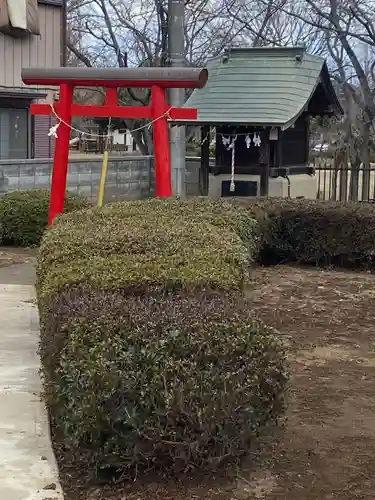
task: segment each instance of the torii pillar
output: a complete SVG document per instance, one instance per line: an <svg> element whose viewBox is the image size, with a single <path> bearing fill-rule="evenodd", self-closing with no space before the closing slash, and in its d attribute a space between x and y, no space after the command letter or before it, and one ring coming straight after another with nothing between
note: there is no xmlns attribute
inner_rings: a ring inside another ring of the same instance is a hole
<svg viewBox="0 0 375 500"><path fill-rule="evenodd" d="M172 195L169 135L168 121L193 121L197 119L197 108L178 108L168 106L166 92L167 88L203 88L209 77L206 69L194 68L66 68L28 68L22 70L22 81L28 85L60 86L60 97L58 102L52 105L46 104L31 104L31 113L35 115L56 115L59 124L57 134L52 177L49 219L49 224L52 224L56 216L63 212L68 168L71 121L73 116L90 117L110 117L128 119L151 119L153 126L153 131L156 189L156 197L168 197ZM149 106L121 106L118 102L118 88L151 88L151 101ZM75 104L73 98L74 87L100 87L106 89L105 105L85 105Z"/></svg>

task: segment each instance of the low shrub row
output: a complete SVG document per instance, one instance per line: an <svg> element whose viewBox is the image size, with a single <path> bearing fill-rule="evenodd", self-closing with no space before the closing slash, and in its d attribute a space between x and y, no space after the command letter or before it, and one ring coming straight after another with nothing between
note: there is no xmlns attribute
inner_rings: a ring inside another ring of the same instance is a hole
<svg viewBox="0 0 375 500"><path fill-rule="evenodd" d="M224 461L237 459L246 452L262 426L277 418L283 410L286 379L284 348L267 327L254 319L241 289L247 278L249 264L259 252L259 226L249 214L248 209L229 203L197 199L192 201L160 200L121 203L61 216L54 228L47 231L41 245L38 266L38 299L41 322L41 354L44 373L46 399L54 426L57 445L71 463L79 463L81 470L102 475L104 471L124 476L144 470L162 470L164 474L198 468L214 468Z"/></svg>
<svg viewBox="0 0 375 500"><path fill-rule="evenodd" d="M33 190L25 190L11 192L0 197L0 243L4 245L28 247L39 245L40 241L48 222L48 213L50 194L49 190L35 189ZM83 198L75 195L67 194L65 202L65 209L67 212L88 207L88 202Z"/></svg>
<svg viewBox="0 0 375 500"><path fill-rule="evenodd" d="M153 200L135 202L129 205L116 204L99 212L95 211L86 217L80 213L75 217L70 218L68 224L80 224L82 236L85 232L85 224L95 225L108 216L113 221L115 213L120 218L133 218L151 217L160 225L166 216L168 224L173 223L176 232L178 219L188 220L192 223L200 224L203 216L206 224L232 231L239 236L248 249L250 261L256 259L263 263L270 263L294 261L317 264L356 265L373 265L375 224L375 207L371 204L326 202L305 200L270 199L261 201L237 202L208 201L197 198L186 203L178 202L157 202ZM48 190L27 190L8 193L0 198L0 243L5 245L26 246L38 245L46 227L48 218L49 194ZM111 246L120 245L124 234L119 233L109 224L94 237L100 243L93 250L97 256L99 247L103 255L114 255L117 251L112 251ZM66 194L65 212L70 212L90 207L88 203L83 197ZM64 246L61 252L70 252L68 246ZM150 240L150 245L159 244Z"/></svg>
<svg viewBox="0 0 375 500"><path fill-rule="evenodd" d="M258 259L264 264L295 261L308 264L323 265L354 266L358 265L370 267L374 266L375 243L375 206L367 203L344 203L307 200L270 199L253 203L246 203L250 215L258 221L261 234L261 241Z"/></svg>

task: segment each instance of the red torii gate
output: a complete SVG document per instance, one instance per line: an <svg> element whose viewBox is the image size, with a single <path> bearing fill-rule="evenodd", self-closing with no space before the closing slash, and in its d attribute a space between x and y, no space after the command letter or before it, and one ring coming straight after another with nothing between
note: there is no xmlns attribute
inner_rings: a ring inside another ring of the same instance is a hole
<svg viewBox="0 0 375 500"><path fill-rule="evenodd" d="M22 70L22 81L31 85L60 86L60 100L54 104L31 104L31 113L35 115L57 115L60 121L57 135L52 177L49 216L49 224L52 224L56 216L64 211L64 204L68 165L71 120L73 116L90 117L109 117L129 119L153 119L153 131L156 189L156 196L167 197L172 195L168 120L197 120L197 108L179 108L167 106L166 88L203 88L208 78L207 69L195 68L66 68L27 68ZM149 106L121 106L118 102L118 91L120 87L131 88L151 88L151 101ZM77 87L102 87L106 89L105 105L81 105L73 102L73 89Z"/></svg>

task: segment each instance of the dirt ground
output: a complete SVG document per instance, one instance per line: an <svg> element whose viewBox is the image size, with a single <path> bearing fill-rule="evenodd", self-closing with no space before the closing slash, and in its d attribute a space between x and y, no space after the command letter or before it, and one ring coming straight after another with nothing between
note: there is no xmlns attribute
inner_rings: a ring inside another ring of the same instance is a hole
<svg viewBox="0 0 375 500"><path fill-rule="evenodd" d="M262 444L261 452L251 457L241 469L228 471L220 477L196 479L185 478L184 482L164 484L153 482L149 484L119 485L107 489L95 488L88 492L71 477L69 467L62 468L61 478L65 486L67 500L268 500L373 500L375 496L374 458L375 454L375 364L375 276L365 273L281 266L269 268L260 268L254 272L255 288L249 292L254 308L260 317L278 330L290 347L291 380L288 409L284 425Z"/></svg>
<svg viewBox="0 0 375 500"><path fill-rule="evenodd" d="M5 247L1 247L0 252L0 284L7 284L32 285L35 283L35 277L36 249L11 248Z"/></svg>
<svg viewBox="0 0 375 500"><path fill-rule="evenodd" d="M0 251L0 267L7 267L12 265L21 264L25 262L27 260L28 256L26 252L22 251L15 251L12 249L3 249L1 250Z"/></svg>

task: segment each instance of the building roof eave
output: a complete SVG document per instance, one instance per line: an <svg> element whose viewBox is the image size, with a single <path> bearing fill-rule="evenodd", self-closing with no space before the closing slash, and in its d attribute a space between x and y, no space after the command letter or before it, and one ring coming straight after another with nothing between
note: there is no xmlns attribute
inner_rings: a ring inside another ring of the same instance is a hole
<svg viewBox="0 0 375 500"><path fill-rule="evenodd" d="M331 79L329 75L329 71L326 62L324 62L321 73L321 77L322 83L327 93L330 97L332 101L332 104L335 109L336 114L341 116L344 115L344 111L332 83Z"/></svg>
<svg viewBox="0 0 375 500"><path fill-rule="evenodd" d="M207 120L201 120L169 120L169 123L173 125L189 126L195 126L199 127L207 125L214 127L219 126L242 126L265 127L275 127L282 128L286 124L279 122L252 122L244 121L242 122L238 121L234 123L230 121L223 121L217 120L213 121Z"/></svg>
<svg viewBox="0 0 375 500"><path fill-rule="evenodd" d="M0 87L0 97L4 97L29 100L43 99L47 96L47 92L35 89L24 88Z"/></svg>

